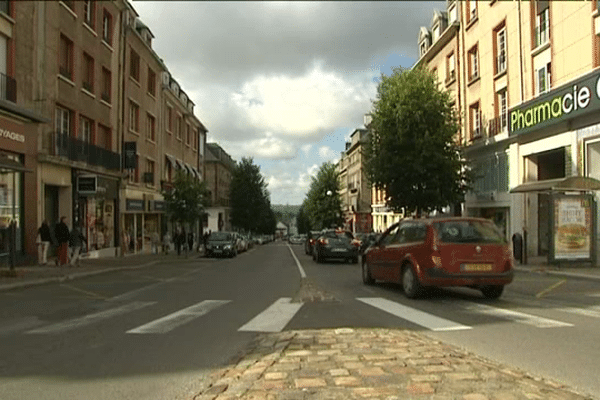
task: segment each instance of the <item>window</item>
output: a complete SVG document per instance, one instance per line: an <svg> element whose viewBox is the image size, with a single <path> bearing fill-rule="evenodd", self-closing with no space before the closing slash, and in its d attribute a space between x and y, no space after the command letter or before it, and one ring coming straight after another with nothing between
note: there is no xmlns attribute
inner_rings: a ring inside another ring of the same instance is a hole
<svg viewBox="0 0 600 400"><path fill-rule="evenodd" d="M435 42L440 36L440 30L441 28L439 22L433 29L433 42Z"/></svg>
<svg viewBox="0 0 600 400"><path fill-rule="evenodd" d="M91 93L95 92L94 91L94 59L88 54L84 52L83 55L83 69L82 73L83 79L82 85L84 89Z"/></svg>
<svg viewBox="0 0 600 400"><path fill-rule="evenodd" d="M74 6L74 0L61 0L63 4L67 6L70 10L75 11Z"/></svg>
<svg viewBox="0 0 600 400"><path fill-rule="evenodd" d="M477 44L470 49L468 53L469 71L469 80L473 80L479 77L478 58L478 51Z"/></svg>
<svg viewBox="0 0 600 400"><path fill-rule="evenodd" d="M547 63L547 64L540 68L536 70L536 94L538 95L544 93L549 90L550 90L551 86L551 63Z"/></svg>
<svg viewBox="0 0 600 400"><path fill-rule="evenodd" d="M56 117L55 124L56 132L60 134L67 135L71 134L71 125L72 112L66 108L58 107L56 109Z"/></svg>
<svg viewBox="0 0 600 400"><path fill-rule="evenodd" d="M154 186L154 179L155 163L153 160L147 159L146 162L146 168L144 178L144 183Z"/></svg>
<svg viewBox="0 0 600 400"><path fill-rule="evenodd" d="M60 37L59 74L64 77L72 81L74 77L73 76L73 42L65 36L61 34Z"/></svg>
<svg viewBox="0 0 600 400"><path fill-rule="evenodd" d="M148 83L147 81L148 86L147 90L150 95L155 96L156 94L156 75L154 71L148 67Z"/></svg>
<svg viewBox="0 0 600 400"><path fill-rule="evenodd" d="M103 41L110 45L112 45L112 15L105 9L104 8L103 17L103 30L102 35Z"/></svg>
<svg viewBox="0 0 600 400"><path fill-rule="evenodd" d="M170 133L174 132L173 131L173 108L169 106L167 108L167 131Z"/></svg>
<svg viewBox="0 0 600 400"><path fill-rule="evenodd" d="M450 83L455 80L456 76L455 75L455 62L454 53L451 53L451 54L447 56L446 63L447 75L446 79L446 83Z"/></svg>
<svg viewBox="0 0 600 400"><path fill-rule="evenodd" d="M497 74L501 73L505 71L507 66L506 53L506 29L504 24L495 31L495 48L496 52L495 56L496 60L496 68L495 73Z"/></svg>
<svg viewBox="0 0 600 400"><path fill-rule="evenodd" d="M507 129L508 121L508 111L507 90L502 88L497 94L498 109L499 119L499 129L502 133Z"/></svg>
<svg viewBox="0 0 600 400"><path fill-rule="evenodd" d="M138 105L132 101L130 101L129 128L131 131L135 132L139 132L139 112L140 110Z"/></svg>
<svg viewBox="0 0 600 400"><path fill-rule="evenodd" d="M472 140L481 137L481 114L480 109L479 102L478 102L470 106L470 118L471 138Z"/></svg>
<svg viewBox="0 0 600 400"><path fill-rule="evenodd" d="M534 46L537 47L547 43L549 40L549 0L543 1L537 1L534 3L536 8L535 33L535 41Z"/></svg>
<svg viewBox="0 0 600 400"><path fill-rule="evenodd" d="M191 134L190 125L188 124L186 124L186 145L190 145L191 141Z"/></svg>
<svg viewBox="0 0 600 400"><path fill-rule="evenodd" d="M80 115L80 122L78 139L84 142L89 143L93 143L93 123L90 119Z"/></svg>
<svg viewBox="0 0 600 400"><path fill-rule="evenodd" d="M96 143L99 147L102 147L108 150L112 151L112 134L111 129L105 126L98 124L98 133Z"/></svg>
<svg viewBox="0 0 600 400"><path fill-rule="evenodd" d="M423 56L427 51L427 43L426 41L422 41L420 47L420 55Z"/></svg>
<svg viewBox="0 0 600 400"><path fill-rule="evenodd" d="M107 69L103 67L102 70L102 88L101 99L106 102L110 104L111 102L111 89L112 85L111 72Z"/></svg>
<svg viewBox="0 0 600 400"><path fill-rule="evenodd" d="M477 17L478 12L477 7L477 1L473 0L469 0L469 7L468 22L469 22L476 19Z"/></svg>
<svg viewBox="0 0 600 400"><path fill-rule="evenodd" d="M147 114L147 138L155 143L156 139L156 121L155 117L150 114Z"/></svg>
<svg viewBox="0 0 600 400"><path fill-rule="evenodd" d="M95 16L95 6L94 1L90 0L84 0L84 21L90 28L94 29L95 27L95 22L94 24Z"/></svg>
<svg viewBox="0 0 600 400"><path fill-rule="evenodd" d="M134 170L129 173L128 178L129 182L132 183L139 183L140 181L140 170L139 159L139 155L136 155L136 166Z"/></svg>
<svg viewBox="0 0 600 400"><path fill-rule="evenodd" d="M181 116L178 115L176 121L176 128L177 138L181 140L182 136L182 128L183 130L182 124L182 120Z"/></svg>
<svg viewBox="0 0 600 400"><path fill-rule="evenodd" d="M139 82L140 80L140 58L138 54L132 49L130 51L130 75L135 81Z"/></svg>
<svg viewBox="0 0 600 400"><path fill-rule="evenodd" d="M448 11L449 23L451 24L456 21L458 16L457 13L457 8L456 3L454 3L450 6L449 7Z"/></svg>

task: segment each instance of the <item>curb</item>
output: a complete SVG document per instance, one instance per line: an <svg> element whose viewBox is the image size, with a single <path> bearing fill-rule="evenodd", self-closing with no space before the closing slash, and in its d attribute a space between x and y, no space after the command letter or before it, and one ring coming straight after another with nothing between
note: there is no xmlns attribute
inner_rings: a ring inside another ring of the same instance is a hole
<svg viewBox="0 0 600 400"><path fill-rule="evenodd" d="M527 268L521 267L514 267L515 270L522 272L536 273L549 275L563 277L579 279L600 281L600 275L584 274L586 273L553 270L549 270L543 267L536 269Z"/></svg>

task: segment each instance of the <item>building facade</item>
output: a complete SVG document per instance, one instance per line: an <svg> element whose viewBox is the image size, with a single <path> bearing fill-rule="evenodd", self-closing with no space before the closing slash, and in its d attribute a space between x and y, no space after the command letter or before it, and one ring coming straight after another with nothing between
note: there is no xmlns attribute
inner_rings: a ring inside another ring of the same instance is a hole
<svg viewBox="0 0 600 400"><path fill-rule="evenodd" d="M233 169L235 168L235 161L217 143L207 143L206 147L204 167L204 176L206 184L210 197L210 205L206 210L208 215L204 225L204 231L228 231L232 230L230 201L229 200L229 191Z"/></svg>
<svg viewBox="0 0 600 400"><path fill-rule="evenodd" d="M499 1L482 2L469 0L464 2L448 1L445 12L435 12L431 27L422 28L419 37L420 58L416 65L423 65L436 72L441 86L452 93L461 116L460 141L478 176L473 190L466 195L463 214L493 219L509 239L516 233L526 236L526 254L530 257L548 257L554 234L551 230L551 219L553 185L556 181L575 176L598 178L598 125L600 118L596 108L599 97L597 82L600 63L599 17L597 2ZM596 247L598 247L598 224L596 220ZM583 190L573 186L573 192Z"/></svg>

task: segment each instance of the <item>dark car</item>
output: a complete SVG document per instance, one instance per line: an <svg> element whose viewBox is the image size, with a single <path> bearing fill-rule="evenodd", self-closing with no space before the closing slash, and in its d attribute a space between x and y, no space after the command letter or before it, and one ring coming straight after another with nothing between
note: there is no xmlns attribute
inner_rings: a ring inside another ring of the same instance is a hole
<svg viewBox="0 0 600 400"><path fill-rule="evenodd" d="M319 263L323 262L330 259L340 259L350 261L353 263L358 263L358 246L354 239L352 233L346 231L324 230L320 235L315 242L313 249L313 259Z"/></svg>
<svg viewBox="0 0 600 400"><path fill-rule="evenodd" d="M363 254L366 249L374 243L375 243L380 236L379 234L373 233L356 233L355 236L355 240L357 243L359 247L359 254Z"/></svg>
<svg viewBox="0 0 600 400"><path fill-rule="evenodd" d="M206 247L206 257L219 256L224 256L235 257L237 254L237 240L236 235L232 232L212 232L209 236L207 240Z"/></svg>
<svg viewBox="0 0 600 400"><path fill-rule="evenodd" d="M485 297L494 299L500 297L506 284L512 283L514 260L509 245L501 232L490 220L475 218L457 218L404 220L391 226L378 241L368 248L362 258L362 279L365 284L371 284L376 280L400 283L406 296L410 298L417 297L427 287L464 286L480 290Z"/></svg>
<svg viewBox="0 0 600 400"><path fill-rule="evenodd" d="M321 231L310 231L307 235L307 237L305 241L305 254L310 255L314 254L313 253L313 247L317 238L321 235Z"/></svg>

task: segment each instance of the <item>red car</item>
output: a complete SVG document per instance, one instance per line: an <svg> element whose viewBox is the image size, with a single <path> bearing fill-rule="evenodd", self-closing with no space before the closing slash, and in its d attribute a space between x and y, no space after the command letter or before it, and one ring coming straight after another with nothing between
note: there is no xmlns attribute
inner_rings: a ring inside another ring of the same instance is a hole
<svg viewBox="0 0 600 400"><path fill-rule="evenodd" d="M392 225L377 242L367 249L362 259L362 279L365 284L372 284L376 280L400 283L406 296L410 298L416 297L427 287L464 286L479 289L485 297L495 299L501 296L504 286L512 282L514 261L510 247L499 229L489 219L456 217L452 218L419 219L405 220Z"/></svg>

